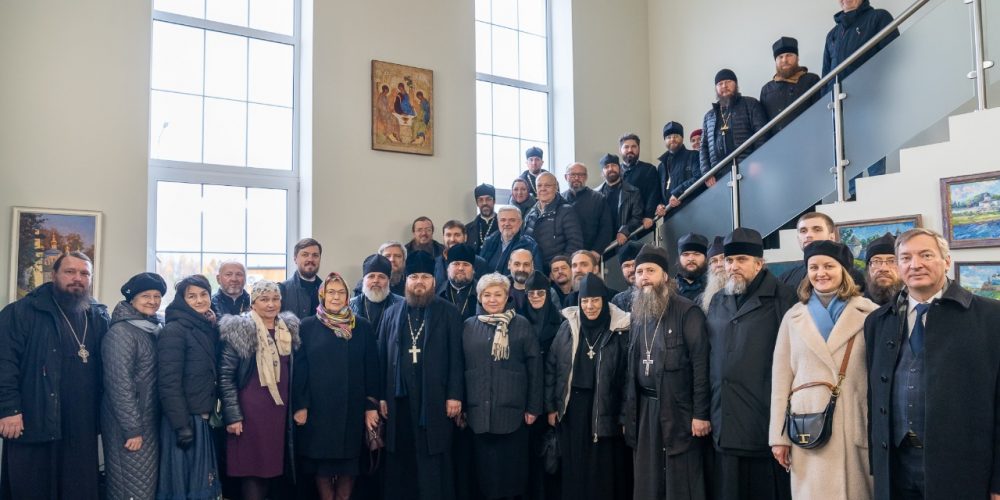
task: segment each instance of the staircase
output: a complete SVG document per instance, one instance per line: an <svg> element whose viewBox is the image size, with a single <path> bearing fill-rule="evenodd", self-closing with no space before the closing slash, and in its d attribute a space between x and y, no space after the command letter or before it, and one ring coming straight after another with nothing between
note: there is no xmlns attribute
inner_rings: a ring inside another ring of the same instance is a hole
<svg viewBox="0 0 1000 500"><path fill-rule="evenodd" d="M1000 165L997 161L996 141L1000 134L1000 108L954 116L948 119L951 139L947 142L900 150L900 172L880 176L857 179L857 201L818 205L815 210L826 214L838 223L914 215L921 215L922 226L939 232L943 230L941 187L940 178L999 171ZM781 249L765 251L765 258L769 263L802 260L794 230L781 230L780 235ZM978 248L974 249L952 249L952 262L1000 261L1000 248Z"/></svg>

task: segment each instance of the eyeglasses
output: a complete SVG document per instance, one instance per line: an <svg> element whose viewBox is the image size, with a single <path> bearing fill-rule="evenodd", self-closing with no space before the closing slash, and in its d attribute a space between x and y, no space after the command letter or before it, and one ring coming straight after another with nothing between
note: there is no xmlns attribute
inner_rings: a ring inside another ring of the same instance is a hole
<svg viewBox="0 0 1000 500"><path fill-rule="evenodd" d="M567 175L568 177L577 178L585 178L587 177L587 173L568 173Z"/></svg>
<svg viewBox="0 0 1000 500"><path fill-rule="evenodd" d="M876 268L884 266L888 266L891 267L896 265L896 259L894 258L880 259L882 258L874 258L869 261L869 266Z"/></svg>
<svg viewBox="0 0 1000 500"><path fill-rule="evenodd" d="M526 295L531 298L543 298L547 295L545 290L529 290L531 291L527 291Z"/></svg>
<svg viewBox="0 0 1000 500"><path fill-rule="evenodd" d="M325 292L326 294L331 295L335 297L348 295L348 291L346 290L329 290Z"/></svg>

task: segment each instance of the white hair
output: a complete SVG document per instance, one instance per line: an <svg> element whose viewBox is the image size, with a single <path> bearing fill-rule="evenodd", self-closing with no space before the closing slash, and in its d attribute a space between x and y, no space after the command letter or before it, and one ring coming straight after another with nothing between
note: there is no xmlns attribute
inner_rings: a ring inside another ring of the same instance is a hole
<svg viewBox="0 0 1000 500"><path fill-rule="evenodd" d="M509 293L510 286L510 282L508 278L496 272L482 276L479 280L476 286L476 292L477 296L481 295L487 288L494 286L499 286L503 288L505 293Z"/></svg>
<svg viewBox="0 0 1000 500"><path fill-rule="evenodd" d="M520 221L523 218L520 209L514 206L510 205L502 205L495 210L498 215L503 212L511 212L515 214Z"/></svg>
<svg viewBox="0 0 1000 500"><path fill-rule="evenodd" d="M401 249L403 256L403 260L405 261L407 257L407 251L405 246L401 243L397 241L391 240L382 244L378 249L377 254L382 255L384 250L393 247L397 247Z"/></svg>

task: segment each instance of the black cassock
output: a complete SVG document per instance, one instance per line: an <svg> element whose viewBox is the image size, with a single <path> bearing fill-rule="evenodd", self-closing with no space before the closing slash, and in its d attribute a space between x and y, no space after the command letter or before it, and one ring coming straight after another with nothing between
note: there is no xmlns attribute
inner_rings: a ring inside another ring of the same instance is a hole
<svg viewBox="0 0 1000 500"><path fill-rule="evenodd" d="M456 497L457 500L468 500L477 498L479 486L476 476L474 466L473 433L470 427L464 426L455 429L453 436L452 455L454 468ZM445 281L437 296L456 307L462 320L469 318L477 314L477 300L473 283L461 289L454 288L449 281ZM463 407L463 413L468 409Z"/></svg>
<svg viewBox="0 0 1000 500"><path fill-rule="evenodd" d="M462 400L464 392L464 366L461 342L462 324L455 307L436 296L426 308L413 308L403 302L394 305L385 312L379 329L383 335L379 343L380 360L385 370L385 393L389 415L386 427L386 464L385 497L400 500L448 500L454 497L451 457L453 422L446 414L446 400Z"/></svg>
<svg viewBox="0 0 1000 500"><path fill-rule="evenodd" d="M679 295L674 295L660 319L633 316L629 360L629 377L626 383L624 407L626 440L635 450L635 498L696 499L705 499L707 495L704 455L709 443L707 439L693 437L691 433L691 419L710 420L710 386L708 378L708 347L704 314L694 303Z"/></svg>

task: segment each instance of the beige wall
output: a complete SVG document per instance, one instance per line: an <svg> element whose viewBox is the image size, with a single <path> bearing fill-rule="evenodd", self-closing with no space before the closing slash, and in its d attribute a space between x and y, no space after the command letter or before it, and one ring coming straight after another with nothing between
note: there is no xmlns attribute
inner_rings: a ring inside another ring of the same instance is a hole
<svg viewBox="0 0 1000 500"><path fill-rule="evenodd" d="M762 86L773 77L774 69L771 46L780 36L791 36L799 41L800 64L817 74L821 74L823 45L826 33L833 27L833 14L840 9L837 0L704 0L700 1L648 0L651 130L659 134L666 121L680 121L688 132L701 127L702 118L714 100L714 76L719 69L728 67L737 74L742 94L758 97ZM895 16L911 4L911 0L873 0L873 6L886 9Z"/></svg>
<svg viewBox="0 0 1000 500"><path fill-rule="evenodd" d="M63 0L40 2L2 2L0 10L0 150L0 305L8 301L11 206L96 210L104 213L103 251L99 257L100 290L94 290L102 300L113 303L119 299L118 287L130 276L145 269L149 74L150 2L84 2Z"/></svg>
<svg viewBox="0 0 1000 500"><path fill-rule="evenodd" d="M471 220L476 211L471 192L475 184L475 96L474 3L437 0L417 3L389 0L380 3L315 1L314 7L313 114L313 236L325 244L323 271L339 271L353 281L360 277L362 260L387 239L410 240L410 224L417 215L427 215L435 221L438 240L441 226L449 219ZM432 110L435 123L434 156L424 156L370 150L370 67L372 59L433 69L436 101Z"/></svg>

